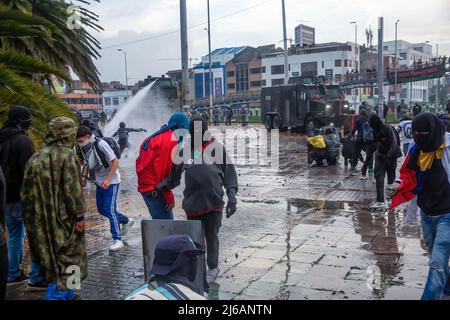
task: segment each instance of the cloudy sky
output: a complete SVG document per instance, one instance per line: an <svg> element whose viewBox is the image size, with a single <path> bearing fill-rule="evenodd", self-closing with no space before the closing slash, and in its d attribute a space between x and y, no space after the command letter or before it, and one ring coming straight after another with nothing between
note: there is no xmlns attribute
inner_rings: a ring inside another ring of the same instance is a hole
<svg viewBox="0 0 450 320"><path fill-rule="evenodd" d="M180 68L179 0L101 0L100 4L91 5L91 9L100 16L100 24L104 27L105 31L97 35L103 46L102 57L97 63L103 81L119 80L125 83L123 55L116 49L121 48L127 51L130 83L135 83L148 75L159 76L169 70ZM316 27L316 42L344 41L354 41L354 27L349 21L358 21L358 43L365 43L365 29L371 27L374 32L374 43L376 43L377 18L381 15L385 20L385 40L394 40L394 22L399 19L399 39L414 42L429 41L434 44L439 42L439 53L450 55L450 0L431 0L425 1L403 0L286 0L288 38L294 38L294 27L301 23ZM253 46L275 44L282 46L281 0L211 0L212 48L248 45ZM187 0L188 19L189 57L198 58L208 53L207 31L205 31L207 18L207 0Z"/></svg>

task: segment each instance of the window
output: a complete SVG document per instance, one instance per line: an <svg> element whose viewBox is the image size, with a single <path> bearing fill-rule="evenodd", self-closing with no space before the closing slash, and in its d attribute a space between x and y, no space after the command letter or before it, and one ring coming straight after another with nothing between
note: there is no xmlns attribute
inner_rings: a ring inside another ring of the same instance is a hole
<svg viewBox="0 0 450 320"><path fill-rule="evenodd" d="M235 71L228 71L227 73L227 77L235 77Z"/></svg>
<svg viewBox="0 0 450 320"><path fill-rule="evenodd" d="M111 104L111 98L110 97L106 97L105 100L105 105L110 106Z"/></svg>
<svg viewBox="0 0 450 320"><path fill-rule="evenodd" d="M262 80L262 85L264 88L267 84L266 80Z"/></svg>
<svg viewBox="0 0 450 320"><path fill-rule="evenodd" d="M251 70L250 68L250 73L253 74L260 74L261 72L261 68L252 68Z"/></svg>
<svg viewBox="0 0 450 320"><path fill-rule="evenodd" d="M335 60L335 67L341 67L342 65L342 60Z"/></svg>
<svg viewBox="0 0 450 320"><path fill-rule="evenodd" d="M383 51L388 51L389 47L388 46L384 46L383 49Z"/></svg>
<svg viewBox="0 0 450 320"><path fill-rule="evenodd" d="M266 73L266 68L264 65L261 69L261 73Z"/></svg>
<svg viewBox="0 0 450 320"><path fill-rule="evenodd" d="M227 86L228 89L230 90L234 90L235 88L235 84L233 83L229 83Z"/></svg>
<svg viewBox="0 0 450 320"><path fill-rule="evenodd" d="M405 52L401 52L403 53L399 53L401 54L399 55L401 60L406 60L407 58L407 53Z"/></svg>
<svg viewBox="0 0 450 320"><path fill-rule="evenodd" d="M325 69L324 62L324 61L323 60L321 64L323 69L324 67Z"/></svg>
<svg viewBox="0 0 450 320"><path fill-rule="evenodd" d="M118 106L119 104L119 97L113 97L112 100L114 106Z"/></svg>
<svg viewBox="0 0 450 320"><path fill-rule="evenodd" d="M273 75L284 74L284 65L274 65L276 66L271 66L271 74Z"/></svg>
<svg viewBox="0 0 450 320"><path fill-rule="evenodd" d="M249 79L248 64L239 64L237 65L236 66L236 90L237 92L241 92L248 91L249 89Z"/></svg>
<svg viewBox="0 0 450 320"><path fill-rule="evenodd" d="M253 81L252 80L251 85L252 88L261 87L261 81Z"/></svg>
<svg viewBox="0 0 450 320"><path fill-rule="evenodd" d="M307 63L302 63L301 66L301 71L302 75L307 76L317 76L318 72L317 71L317 62L311 62Z"/></svg>
<svg viewBox="0 0 450 320"><path fill-rule="evenodd" d="M284 79L273 79L272 82L272 86L275 86L284 85Z"/></svg>
<svg viewBox="0 0 450 320"><path fill-rule="evenodd" d="M352 60L345 59L344 62L344 67L352 67Z"/></svg>

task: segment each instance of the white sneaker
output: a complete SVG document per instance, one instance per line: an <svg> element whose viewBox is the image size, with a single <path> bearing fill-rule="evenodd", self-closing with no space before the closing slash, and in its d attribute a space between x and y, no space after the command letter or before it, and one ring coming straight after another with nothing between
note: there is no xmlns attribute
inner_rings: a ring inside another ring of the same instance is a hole
<svg viewBox="0 0 450 320"><path fill-rule="evenodd" d="M384 202L376 202L372 205L371 205L370 209L377 210L383 210L388 208L388 204L385 200Z"/></svg>
<svg viewBox="0 0 450 320"><path fill-rule="evenodd" d="M328 167L328 163L326 159L323 159L322 163L323 167Z"/></svg>
<svg viewBox="0 0 450 320"><path fill-rule="evenodd" d="M124 236L127 234L134 224L135 223L135 219L131 218L129 218L129 220L127 224L122 224L121 229L121 235Z"/></svg>
<svg viewBox="0 0 450 320"><path fill-rule="evenodd" d="M220 269L218 268L214 268L216 269L208 269L206 276L208 284L212 283L213 282L217 279Z"/></svg>
<svg viewBox="0 0 450 320"><path fill-rule="evenodd" d="M359 178L362 180L366 180L369 178L367 176L363 175Z"/></svg>
<svg viewBox="0 0 450 320"><path fill-rule="evenodd" d="M120 250L120 249L124 248L124 245L122 241L120 240L114 240L113 244L109 247L109 251L111 252L115 252Z"/></svg>

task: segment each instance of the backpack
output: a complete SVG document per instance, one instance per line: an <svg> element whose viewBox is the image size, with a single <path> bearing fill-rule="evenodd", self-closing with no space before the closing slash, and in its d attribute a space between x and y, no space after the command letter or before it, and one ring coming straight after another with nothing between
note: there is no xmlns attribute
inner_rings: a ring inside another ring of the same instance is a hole
<svg viewBox="0 0 450 320"><path fill-rule="evenodd" d="M110 166L109 162L105 155L100 149L98 145L100 141L104 141L110 146L114 153L117 158L117 159L121 159L121 155L119 146L115 139L108 137L104 137L102 138L97 138L94 143L94 147L95 151L98 156L100 161L104 168L108 169Z"/></svg>
<svg viewBox="0 0 450 320"><path fill-rule="evenodd" d="M363 125L363 142L365 143L369 143L374 141L374 133L369 123L369 121L365 121Z"/></svg>

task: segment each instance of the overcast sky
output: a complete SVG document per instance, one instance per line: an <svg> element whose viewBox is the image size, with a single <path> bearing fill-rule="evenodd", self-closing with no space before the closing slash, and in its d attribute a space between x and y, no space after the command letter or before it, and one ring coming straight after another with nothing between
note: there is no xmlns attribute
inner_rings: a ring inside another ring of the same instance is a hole
<svg viewBox="0 0 450 320"><path fill-rule="evenodd" d="M127 51L130 83L134 83L150 75L157 76L181 67L180 54L179 15L179 0L102 0L100 4L91 5L91 9L100 15L100 23L106 31L96 35L104 48L101 52L102 56L97 63L103 81L119 80L125 83L123 54L117 51L119 47ZM294 38L294 27L301 23L316 27L316 42L344 41L354 41L354 27L349 21L358 21L358 41L361 45L366 42L365 29L371 26L374 33L374 45L377 40L377 22L379 15L385 18L385 40L394 40L394 22L399 19L399 39L414 42L426 42L439 43L439 53L450 56L450 0L442 0L414 1L407 0L286 0L288 38ZM211 0L212 36L212 48L248 45L253 46L275 44L282 46L281 0ZM187 0L189 53L190 58L199 58L208 53L207 31L205 31L207 18L207 0ZM112 48L107 47L153 37L148 40Z"/></svg>

